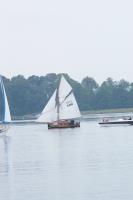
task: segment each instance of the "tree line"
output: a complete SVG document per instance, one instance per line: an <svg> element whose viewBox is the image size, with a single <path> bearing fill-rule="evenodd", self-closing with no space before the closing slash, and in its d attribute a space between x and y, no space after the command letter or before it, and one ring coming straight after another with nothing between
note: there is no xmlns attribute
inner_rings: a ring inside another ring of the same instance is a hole
<svg viewBox="0 0 133 200"><path fill-rule="evenodd" d="M3 77L4 82L7 95L12 116L19 116L31 114L36 114L41 112L46 104L53 93L59 82L61 74L50 73L44 76L36 76L34 75L27 78L21 75L15 76L10 79ZM123 80L123 79L119 81L115 81L111 78L109 78L99 85L94 78L89 77L85 77L80 83L70 78L68 74L64 74L67 80L71 85L73 89L77 102L81 111L96 110L106 109L125 108L129 108L133 107L133 83L129 83L128 81Z"/></svg>

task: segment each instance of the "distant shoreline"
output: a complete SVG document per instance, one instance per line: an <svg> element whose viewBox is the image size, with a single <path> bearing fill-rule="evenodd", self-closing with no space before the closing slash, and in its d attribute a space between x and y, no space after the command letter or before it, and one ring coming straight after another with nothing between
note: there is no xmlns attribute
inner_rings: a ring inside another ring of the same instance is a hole
<svg viewBox="0 0 133 200"><path fill-rule="evenodd" d="M121 108L117 109L106 109L98 110L86 111L82 111L81 113L82 115L97 114L112 113L126 113L133 112L133 108Z"/></svg>

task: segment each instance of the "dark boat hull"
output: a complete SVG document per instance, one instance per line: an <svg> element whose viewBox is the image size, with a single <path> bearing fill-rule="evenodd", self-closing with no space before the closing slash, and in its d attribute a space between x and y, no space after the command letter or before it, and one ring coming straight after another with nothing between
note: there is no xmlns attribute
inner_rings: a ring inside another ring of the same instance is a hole
<svg viewBox="0 0 133 200"><path fill-rule="evenodd" d="M56 124L52 123L48 123L48 129L58 129L71 128L76 128L80 127L80 123L78 122L73 124L67 123L62 123Z"/></svg>

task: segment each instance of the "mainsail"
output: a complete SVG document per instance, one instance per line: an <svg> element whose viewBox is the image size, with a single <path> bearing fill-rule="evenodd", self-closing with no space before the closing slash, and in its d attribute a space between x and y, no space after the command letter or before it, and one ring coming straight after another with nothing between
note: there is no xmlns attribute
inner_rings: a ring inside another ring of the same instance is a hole
<svg viewBox="0 0 133 200"><path fill-rule="evenodd" d="M61 78L59 87L57 88L51 98L42 112L40 117L36 120L39 122L51 122L59 120L68 119L78 118L81 116L80 113L76 100L73 93L72 88L68 83L63 76Z"/></svg>
<svg viewBox="0 0 133 200"><path fill-rule="evenodd" d="M11 117L8 103L6 94L4 86L1 75L0 77L0 83L1 97L1 104L2 110L1 108L2 112L1 114L2 118L1 116L1 122L6 122L4 123L9 122L11 121Z"/></svg>

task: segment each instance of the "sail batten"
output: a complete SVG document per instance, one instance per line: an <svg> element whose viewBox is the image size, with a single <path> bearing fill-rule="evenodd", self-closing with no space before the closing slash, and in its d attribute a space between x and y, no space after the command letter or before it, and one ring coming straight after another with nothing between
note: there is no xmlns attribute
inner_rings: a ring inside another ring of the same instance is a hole
<svg viewBox="0 0 133 200"><path fill-rule="evenodd" d="M74 96L72 88L69 84L65 79L62 75L58 89L57 88L47 104L42 112L41 116L39 117L37 121L40 122L49 122L61 120L65 119L69 119L78 118L81 116L80 113L78 106L78 105Z"/></svg>

